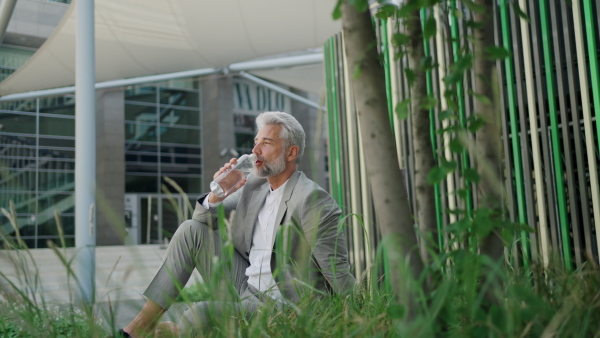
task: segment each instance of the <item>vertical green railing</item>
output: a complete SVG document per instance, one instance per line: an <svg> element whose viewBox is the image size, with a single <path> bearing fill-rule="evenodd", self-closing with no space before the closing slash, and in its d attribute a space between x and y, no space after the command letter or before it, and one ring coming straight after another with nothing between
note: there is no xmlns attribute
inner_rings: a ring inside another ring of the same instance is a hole
<svg viewBox="0 0 600 338"><path fill-rule="evenodd" d="M385 83L387 102L389 119L391 128L393 133L395 132L394 119L394 112L393 108L392 91L390 71L389 41L388 37L387 20L389 19L380 19L381 35L381 54L383 54L384 66Z"/></svg>
<svg viewBox="0 0 600 338"><path fill-rule="evenodd" d="M558 207L559 219L565 264L568 269L572 268L570 245L569 225L567 213L567 204L564 187L563 178L562 157L559 138L554 81L552 59L552 52L550 46L550 33L548 25L548 12L546 0L539 0L540 12L540 17L542 40L543 55L546 81L548 104L548 113L550 118L551 140L556 188L556 192Z"/></svg>
<svg viewBox="0 0 600 338"><path fill-rule="evenodd" d="M434 184L435 204L438 233L438 239L439 251L443 252L444 248L443 223L443 209L441 197L440 183ZM435 119L435 112L432 108L429 113L430 115L430 130L432 149L435 161L438 162L437 151L438 147L437 147ZM431 70L426 70L426 79L427 95L433 95L433 82ZM430 56L429 42L425 39L423 43L424 47L424 55L426 58ZM421 9L421 20L422 24L427 21L427 9ZM408 65L411 67L419 67L419 65Z"/></svg>
<svg viewBox="0 0 600 338"><path fill-rule="evenodd" d="M455 14L457 9L455 0L450 0L450 7L455 10L450 11L451 27L452 49L454 63L459 60L459 53L460 45L459 40L460 38L458 30L458 21ZM464 104L464 97L462 94L464 89L462 79L456 83L456 91L459 110L458 112L459 116L459 122L462 128L466 130L466 114ZM470 219L472 215L473 204L472 189L471 183L465 180L465 187L468 191L465 202L467 215ZM464 170L470 167L470 162L467 150L466 149L461 152L461 162L463 170Z"/></svg>
<svg viewBox="0 0 600 338"><path fill-rule="evenodd" d="M342 209L345 205L344 202L342 182L341 161L340 151L341 145L339 125L338 95L337 80L338 80L337 71L337 63L335 37L331 37L325 46L326 72L326 79L328 103L328 111L330 155L329 161L330 167L330 172L331 192Z"/></svg>
<svg viewBox="0 0 600 338"><path fill-rule="evenodd" d="M527 217L525 207L525 198L522 159L516 103L514 81L515 81L513 60L513 56L505 58L506 89L508 102L507 104L509 115L512 150L513 162L513 168L516 192L517 212L518 221L523 224L527 224ZM501 26L502 40L503 47L508 50L512 50L511 45L511 35L509 26L506 0L501 0L500 5ZM521 231L521 237L523 258L525 266L529 266L530 256L530 250L529 237L525 231Z"/></svg>

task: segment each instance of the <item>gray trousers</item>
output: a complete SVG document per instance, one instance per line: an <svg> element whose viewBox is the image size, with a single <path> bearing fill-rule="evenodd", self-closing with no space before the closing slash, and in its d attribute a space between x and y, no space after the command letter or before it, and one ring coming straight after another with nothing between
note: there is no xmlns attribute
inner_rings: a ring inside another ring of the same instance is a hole
<svg viewBox="0 0 600 338"><path fill-rule="evenodd" d="M266 300L264 295L254 288L248 286L245 271L249 264L234 248L224 246L218 232L214 231L205 224L192 220L188 220L181 224L174 235L168 247L162 264L152 281L144 293L145 296L165 309L169 308L189 279L194 268L197 268L205 283L223 281L220 286L217 297L223 301L210 301L195 303L186 311L180 321L182 333L207 324L213 317L218 318L226 311L251 314Z"/></svg>

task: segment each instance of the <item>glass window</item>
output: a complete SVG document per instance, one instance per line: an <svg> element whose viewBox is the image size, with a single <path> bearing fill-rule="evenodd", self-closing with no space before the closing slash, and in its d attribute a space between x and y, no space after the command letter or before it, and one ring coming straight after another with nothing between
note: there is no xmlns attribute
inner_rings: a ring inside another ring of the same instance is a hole
<svg viewBox="0 0 600 338"><path fill-rule="evenodd" d="M39 130L41 135L67 136L74 137L75 135L75 120L72 118L62 118L54 117L40 116L40 123Z"/></svg>
<svg viewBox="0 0 600 338"><path fill-rule="evenodd" d="M165 175L174 174L187 174L196 175L200 174L202 168L198 165L179 165L167 164L161 163L161 173Z"/></svg>
<svg viewBox="0 0 600 338"><path fill-rule="evenodd" d="M167 107L161 107L160 109L161 123L169 125L180 125L196 127L200 127L200 114L198 110L191 110L179 109Z"/></svg>
<svg viewBox="0 0 600 338"><path fill-rule="evenodd" d="M128 101L143 102L152 103L156 103L156 86L136 86L135 87L129 88L125 91L125 100Z"/></svg>
<svg viewBox="0 0 600 338"><path fill-rule="evenodd" d="M37 101L35 100L22 100L20 101L16 101L0 102L0 109L9 111L28 112L34 112L34 114L37 110Z"/></svg>
<svg viewBox="0 0 600 338"><path fill-rule="evenodd" d="M161 142L168 143L193 144L192 145L196 144L199 145L200 143L200 130L195 128L188 128L168 127L164 125L161 125Z"/></svg>
<svg viewBox="0 0 600 338"><path fill-rule="evenodd" d="M155 193L159 192L156 175L141 175L127 174L125 179L126 183L126 193Z"/></svg>
<svg viewBox="0 0 600 338"><path fill-rule="evenodd" d="M75 116L75 96L61 96L59 97L48 97L39 99L40 107L40 113L51 114Z"/></svg>
<svg viewBox="0 0 600 338"><path fill-rule="evenodd" d="M38 208L39 212L44 212L53 213L54 208L58 205L62 205L68 209L58 211L63 212L74 212L74 194L71 192L41 192L38 197Z"/></svg>
<svg viewBox="0 0 600 338"><path fill-rule="evenodd" d="M2 179L0 186L0 191L10 192L15 191L35 191L36 173L35 168L30 168L25 169L21 168L0 168L0 176Z"/></svg>
<svg viewBox="0 0 600 338"><path fill-rule="evenodd" d="M155 105L145 105L129 103L125 103L125 120L129 121L151 123L155 123L157 120L157 113Z"/></svg>
<svg viewBox="0 0 600 338"><path fill-rule="evenodd" d="M157 142L156 125L147 123L135 122L125 122L125 137L126 141L136 141L153 142Z"/></svg>
<svg viewBox="0 0 600 338"><path fill-rule="evenodd" d="M74 137L62 138L58 138L50 136L40 136L39 143L41 148L69 148L74 149L75 143ZM58 150L62 152L64 150ZM35 139L34 142L35 145ZM74 159L74 154L73 157Z"/></svg>
<svg viewBox="0 0 600 338"><path fill-rule="evenodd" d="M165 153L174 154L187 155L200 158L201 152L201 148L197 145L162 145L161 147L161 151L164 155Z"/></svg>
<svg viewBox="0 0 600 338"><path fill-rule="evenodd" d="M180 186L186 194L199 194L202 192L201 185L201 176L187 176L189 177L170 175L164 175L176 182L176 184ZM168 187L170 191L175 192L177 191L167 182L163 179L161 183Z"/></svg>
<svg viewBox="0 0 600 338"><path fill-rule="evenodd" d="M74 172L49 171L39 170L39 185L38 187L39 191L60 191L64 192L73 191L74 187Z"/></svg>
<svg viewBox="0 0 600 338"><path fill-rule="evenodd" d="M200 158L196 156L178 156L174 154L167 154L163 153L162 155L161 153L161 163L164 164L190 165L200 166Z"/></svg>
<svg viewBox="0 0 600 338"><path fill-rule="evenodd" d="M37 209L35 208L37 199L35 193L31 191L2 191L0 194L0 207L10 210L10 202L14 203L16 214L35 213Z"/></svg>
<svg viewBox="0 0 600 338"><path fill-rule="evenodd" d="M160 104L168 105L181 106L193 107L195 108L199 107L199 95L197 91L192 92L174 89L161 88L160 93Z"/></svg>
<svg viewBox="0 0 600 338"><path fill-rule="evenodd" d="M61 246L61 242L57 225L54 214L50 215L40 215L38 230L38 235L40 238L39 247L47 247L47 241L51 240L59 246ZM60 214L60 220L63 231L65 241L68 247L73 241L67 239L69 238L73 238L75 234L75 216L67 214Z"/></svg>
<svg viewBox="0 0 600 338"><path fill-rule="evenodd" d="M0 124L1 126L0 131L10 133L31 134L36 135L36 115L27 115L8 113L0 113Z"/></svg>
<svg viewBox="0 0 600 338"><path fill-rule="evenodd" d="M138 161L140 162L126 162L126 169L127 173L151 173L156 174L158 173L158 169L157 162L142 161L144 162Z"/></svg>
<svg viewBox="0 0 600 338"><path fill-rule="evenodd" d="M254 146L254 141L255 135L253 132L252 134L248 133L235 133L235 143L237 148L247 149L251 150Z"/></svg>

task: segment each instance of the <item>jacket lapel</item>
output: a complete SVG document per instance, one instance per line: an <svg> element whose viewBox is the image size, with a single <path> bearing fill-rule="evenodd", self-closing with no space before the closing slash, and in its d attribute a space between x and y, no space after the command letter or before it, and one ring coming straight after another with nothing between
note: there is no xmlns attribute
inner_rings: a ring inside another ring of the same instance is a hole
<svg viewBox="0 0 600 338"><path fill-rule="evenodd" d="M268 182L266 182L260 186L260 188L254 191L248 203L248 207L246 216L243 225L245 233L245 244L249 251L251 247L251 243L253 231L257 220L258 214L266 199L267 194L269 190L269 186Z"/></svg>
<svg viewBox="0 0 600 338"><path fill-rule="evenodd" d="M299 179L301 173L297 170L289 179L286 185L284 193L277 213L275 226L274 229L274 233L276 233L279 225L281 225L284 216L288 208L288 203L290 200L294 189Z"/></svg>

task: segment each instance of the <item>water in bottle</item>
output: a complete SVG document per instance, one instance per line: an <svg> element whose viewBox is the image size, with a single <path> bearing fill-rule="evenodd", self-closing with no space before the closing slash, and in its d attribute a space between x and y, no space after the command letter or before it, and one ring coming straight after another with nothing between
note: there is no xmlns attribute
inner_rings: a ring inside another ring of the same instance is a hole
<svg viewBox="0 0 600 338"><path fill-rule="evenodd" d="M237 163L220 175L210 183L210 187L213 194L220 198L227 196L234 187L254 169L254 163L256 160L256 155L252 154L247 154L241 156L237 161Z"/></svg>

